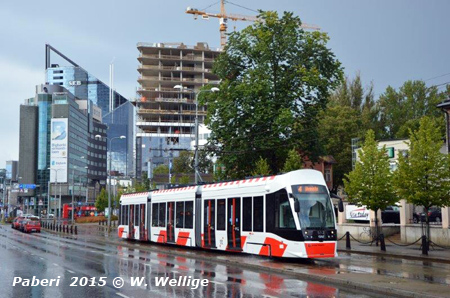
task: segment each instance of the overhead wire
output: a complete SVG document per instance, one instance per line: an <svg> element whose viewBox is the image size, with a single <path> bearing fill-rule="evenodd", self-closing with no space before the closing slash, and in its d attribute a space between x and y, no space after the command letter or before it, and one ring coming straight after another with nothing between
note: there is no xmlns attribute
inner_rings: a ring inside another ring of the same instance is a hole
<svg viewBox="0 0 450 298"><path fill-rule="evenodd" d="M219 1L216 2L210 5L205 8L201 9L203 11L221 2Z"/></svg>
<svg viewBox="0 0 450 298"><path fill-rule="evenodd" d="M259 11L252 9L249 8L235 3L229 1L225 1L225 3L228 3L241 8L254 12L259 13Z"/></svg>

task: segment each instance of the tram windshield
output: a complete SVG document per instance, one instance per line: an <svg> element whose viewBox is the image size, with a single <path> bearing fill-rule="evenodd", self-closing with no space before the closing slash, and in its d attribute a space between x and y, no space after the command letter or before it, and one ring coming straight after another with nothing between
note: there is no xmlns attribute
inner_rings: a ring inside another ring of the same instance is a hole
<svg viewBox="0 0 450 298"><path fill-rule="evenodd" d="M333 212L333 207L331 203L331 200L325 187L320 185L293 185L293 194L295 199L299 201L300 210L297 214L300 222L301 229L312 228L334 228L335 226Z"/></svg>

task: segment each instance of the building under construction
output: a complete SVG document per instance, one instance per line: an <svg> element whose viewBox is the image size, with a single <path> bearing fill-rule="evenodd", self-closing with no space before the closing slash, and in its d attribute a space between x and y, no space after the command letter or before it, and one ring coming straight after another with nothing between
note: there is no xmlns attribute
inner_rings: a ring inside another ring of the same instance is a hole
<svg viewBox="0 0 450 298"><path fill-rule="evenodd" d="M138 68L139 78L138 98L133 102L137 108L136 125L136 174L140 179L143 171L147 171L150 179L152 175L152 169L159 164L168 164L170 168L172 158L177 156L180 149L190 149L190 141L195 137L195 94L206 84L218 85L218 77L212 73L212 66L214 61L220 53L220 49L210 49L206 43L199 43L195 46L188 46L181 43L160 43L154 44L138 43L139 55L138 59L140 63ZM203 123L206 113L206 107L199 106L198 113L199 123Z"/></svg>

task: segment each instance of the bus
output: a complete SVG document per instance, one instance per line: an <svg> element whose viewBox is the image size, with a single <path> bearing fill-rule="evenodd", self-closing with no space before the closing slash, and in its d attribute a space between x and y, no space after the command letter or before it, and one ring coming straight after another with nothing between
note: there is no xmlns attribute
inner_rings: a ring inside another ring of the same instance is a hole
<svg viewBox="0 0 450 298"><path fill-rule="evenodd" d="M94 203L83 203L83 205L79 206L75 206L75 209L74 218L92 216L96 214L97 210ZM72 208L71 204L63 204L63 209L62 216L63 214L63 219L71 219L72 215Z"/></svg>
<svg viewBox="0 0 450 298"><path fill-rule="evenodd" d="M337 234L334 207L329 192L321 172L307 169L294 171L279 175L183 187L122 195L120 199L120 208L118 232L119 238L197 248L253 254L271 257L296 258L332 258L337 256ZM339 211L343 210L342 201L339 201Z"/></svg>

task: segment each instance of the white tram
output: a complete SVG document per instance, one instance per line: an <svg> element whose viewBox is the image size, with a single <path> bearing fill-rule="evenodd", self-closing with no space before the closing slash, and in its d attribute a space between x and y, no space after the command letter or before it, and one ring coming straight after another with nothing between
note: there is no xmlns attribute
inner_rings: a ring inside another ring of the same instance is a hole
<svg viewBox="0 0 450 298"><path fill-rule="evenodd" d="M169 189L123 195L120 200L120 211L118 233L120 238L154 242L216 250L240 252L266 256L296 258L330 258L336 256L336 224L334 208L322 174L314 170L298 170L281 175Z"/></svg>

